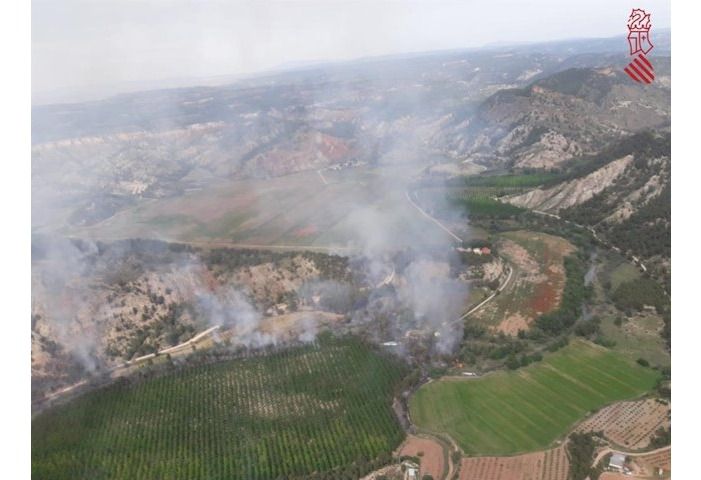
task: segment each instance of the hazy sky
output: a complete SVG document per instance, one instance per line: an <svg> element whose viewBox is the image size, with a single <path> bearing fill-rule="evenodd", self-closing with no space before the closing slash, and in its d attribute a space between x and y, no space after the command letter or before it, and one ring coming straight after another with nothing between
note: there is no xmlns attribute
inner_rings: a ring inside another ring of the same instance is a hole
<svg viewBox="0 0 701 480"><path fill-rule="evenodd" d="M405 52L472 47L494 42L537 41L579 37L598 37L625 34L625 22L632 7L645 8L652 13L653 30L670 26L670 7L668 1L589 0L585 1L548 0L532 1L503 0L463 1L277 1L95 0L34 0L32 4L32 85L34 101L41 103L62 97L88 97L141 87L169 86L165 79L181 79L171 84L183 84L183 79L245 74L304 61L336 60Z"/></svg>

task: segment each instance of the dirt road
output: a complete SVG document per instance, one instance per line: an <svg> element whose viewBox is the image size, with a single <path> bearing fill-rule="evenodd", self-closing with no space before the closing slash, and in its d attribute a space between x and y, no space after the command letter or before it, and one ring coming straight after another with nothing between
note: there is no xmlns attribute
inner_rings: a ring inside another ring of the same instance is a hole
<svg viewBox="0 0 701 480"><path fill-rule="evenodd" d="M458 318L451 322L445 322L444 325L455 323L462 321L470 315L481 308L488 303L507 286L513 274L513 269L507 263L508 272L507 277L502 285L500 285L494 293ZM407 190L405 194L408 201L415 209L447 233L458 242L462 244L463 240L450 230L438 220L426 212L411 199L412 194Z"/></svg>
<svg viewBox="0 0 701 480"><path fill-rule="evenodd" d="M634 453L606 447L597 455L592 463L592 467L596 466L603 457L610 453L620 453L628 457L635 457L651 455L657 453L672 449L670 445L653 450L644 452L638 452Z"/></svg>
<svg viewBox="0 0 701 480"><path fill-rule="evenodd" d="M513 272L513 268L507 265L508 273L504 283L499 286L490 296L461 316L458 320L462 320L466 318L471 314L478 310L491 300L498 294L504 290L507 286L512 276Z"/></svg>
<svg viewBox="0 0 701 480"><path fill-rule="evenodd" d="M110 368L107 372L109 375L113 375L123 370L137 365L143 362L156 357L158 355L163 355L179 351L195 344L203 338L220 328L221 327L217 325L201 332L193 337L189 340L180 344L161 350L157 353L148 354L120 364ZM35 403L39 404L55 400L68 394L88 384L88 380L85 379L46 395Z"/></svg>
<svg viewBox="0 0 701 480"><path fill-rule="evenodd" d="M412 194L407 190L405 193L407 199L410 204L425 217L435 224L440 228L447 233L460 244L462 244L463 240L435 218L426 212L418 205L411 198Z"/></svg>

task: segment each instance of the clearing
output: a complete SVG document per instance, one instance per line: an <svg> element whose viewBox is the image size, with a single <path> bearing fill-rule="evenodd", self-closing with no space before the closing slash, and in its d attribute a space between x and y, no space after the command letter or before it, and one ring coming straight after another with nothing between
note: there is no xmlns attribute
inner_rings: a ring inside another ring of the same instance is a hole
<svg viewBox="0 0 701 480"><path fill-rule="evenodd" d="M599 316L602 317L601 330L604 337L616 342L615 349L625 355L632 360L643 358L649 361L651 365L669 366L671 361L670 355L664 339L660 336L660 332L664 326L664 321L658 313L646 311L635 313L632 317L626 318L614 312ZM619 315L622 319L621 325L616 325L615 320Z"/></svg>

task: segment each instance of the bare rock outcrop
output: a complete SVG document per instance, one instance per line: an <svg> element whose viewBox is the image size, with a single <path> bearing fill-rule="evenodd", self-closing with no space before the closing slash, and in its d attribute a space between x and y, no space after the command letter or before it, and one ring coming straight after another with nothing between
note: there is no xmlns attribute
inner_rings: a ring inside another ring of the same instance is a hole
<svg viewBox="0 0 701 480"><path fill-rule="evenodd" d="M590 199L610 185L623 173L633 160L633 155L627 155L604 166L584 177L559 184L547 189L535 189L523 194L506 197L506 201L514 205L526 208L549 212L554 212L580 204Z"/></svg>

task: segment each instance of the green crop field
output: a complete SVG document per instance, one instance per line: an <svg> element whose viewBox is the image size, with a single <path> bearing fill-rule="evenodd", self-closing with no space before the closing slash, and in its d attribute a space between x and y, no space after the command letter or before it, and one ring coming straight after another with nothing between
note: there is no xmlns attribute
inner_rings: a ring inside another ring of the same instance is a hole
<svg viewBox="0 0 701 480"><path fill-rule="evenodd" d="M404 436L391 407L394 390L405 373L405 366L397 360L380 354L356 339L335 340L327 339L317 345L300 347L267 355L190 367L132 385L116 384L87 394L62 407L43 413L32 421L32 479L189 479L356 478L387 461Z"/></svg>
<svg viewBox="0 0 701 480"><path fill-rule="evenodd" d="M498 372L479 379L444 379L424 385L410 400L411 417L419 428L436 432L446 432L454 438L467 454L502 455L543 449L568 432L571 427L590 412L612 402L635 397L654 387L658 375L656 371L642 367L607 349L578 340L538 363L514 372Z"/></svg>

